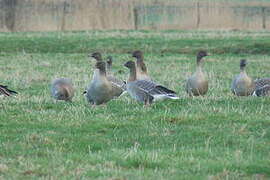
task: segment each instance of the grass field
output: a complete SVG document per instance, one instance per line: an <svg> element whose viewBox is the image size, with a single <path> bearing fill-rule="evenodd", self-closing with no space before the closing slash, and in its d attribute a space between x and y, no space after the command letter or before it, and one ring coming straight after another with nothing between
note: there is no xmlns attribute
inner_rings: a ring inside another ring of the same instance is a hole
<svg viewBox="0 0 270 180"><path fill-rule="evenodd" d="M111 31L103 32L34 33L0 33L0 82L19 92L16 98L0 98L0 179L109 179L113 180L136 179L206 179L214 180L225 179L270 179L270 99L254 97L234 97L229 90L233 76L239 72L239 60L246 57L249 63L247 69L248 74L254 78L270 76L270 32L192 31ZM127 51L142 49L145 53L145 60L150 74L156 81L177 91L181 99L176 101L167 101L156 103L147 109L130 99L128 95L109 102L106 106L91 108L86 102L82 93L91 79L94 61L87 58L88 53L98 51L114 57L114 74L123 79L127 77L128 71L122 65L131 58ZM195 70L195 54L200 48L209 51L212 55L205 58L204 69L208 74L210 82L210 92L204 97L188 98L183 87L184 80ZM54 102L49 93L49 82L56 77L71 77L76 87L76 95L72 103Z"/></svg>

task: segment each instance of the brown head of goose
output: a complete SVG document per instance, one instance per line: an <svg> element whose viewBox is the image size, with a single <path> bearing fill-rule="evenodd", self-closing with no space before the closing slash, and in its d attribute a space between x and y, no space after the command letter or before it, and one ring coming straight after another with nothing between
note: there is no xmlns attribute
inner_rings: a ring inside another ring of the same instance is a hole
<svg viewBox="0 0 270 180"><path fill-rule="evenodd" d="M195 73L187 79L186 84L186 92L191 96L195 96L204 95L207 93L208 89L208 82L207 75L203 72L202 67L202 65L203 57L208 56L207 52L205 51L199 51L197 55L197 65Z"/></svg>
<svg viewBox="0 0 270 180"><path fill-rule="evenodd" d="M142 52L138 50L139 51L135 51L132 53L132 57L136 58L136 75L138 80L151 80L151 79L148 75L146 66L144 62L144 57Z"/></svg>
<svg viewBox="0 0 270 180"><path fill-rule="evenodd" d="M101 61L97 61L95 67L96 68L94 72L93 78L87 89L86 96L87 99L89 103L90 103L93 105L98 105L107 103L109 101L115 97L119 96L119 95L122 91L122 89L117 86L107 79L106 72L106 66L105 62Z"/></svg>
<svg viewBox="0 0 270 180"><path fill-rule="evenodd" d="M7 87L9 86L1 85L0 86L0 96L11 96L15 94L17 94L17 92L12 90Z"/></svg>
<svg viewBox="0 0 270 180"><path fill-rule="evenodd" d="M245 70L247 63L246 59L242 59L240 62L240 74L236 75L232 82L231 91L232 89L233 94L234 94L238 96L247 96L252 95L255 89L255 84L252 78L248 76Z"/></svg>
<svg viewBox="0 0 270 180"><path fill-rule="evenodd" d="M137 74L135 62L131 61L129 61L124 64L125 68L126 66L130 71L130 73L129 78L127 84L127 91L132 98L147 105L152 103L157 100L168 99L179 99L174 91L171 90L163 86L154 83L154 82L147 80L141 80L137 79Z"/></svg>
<svg viewBox="0 0 270 180"><path fill-rule="evenodd" d="M108 56L107 59L106 64L106 68L107 76L112 75L112 63L113 61L112 56Z"/></svg>
<svg viewBox="0 0 270 180"><path fill-rule="evenodd" d="M74 96L74 92L75 90L72 83L72 80L67 78L56 78L58 79L54 79L51 83L51 93L52 97L53 97L57 100L72 101L72 99Z"/></svg>

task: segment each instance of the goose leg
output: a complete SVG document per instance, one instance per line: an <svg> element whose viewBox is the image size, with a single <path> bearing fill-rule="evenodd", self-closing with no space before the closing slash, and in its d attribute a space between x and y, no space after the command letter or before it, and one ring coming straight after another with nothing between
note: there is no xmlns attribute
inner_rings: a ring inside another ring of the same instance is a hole
<svg viewBox="0 0 270 180"><path fill-rule="evenodd" d="M150 99L149 98L145 98L144 102L144 106L145 108L150 106Z"/></svg>

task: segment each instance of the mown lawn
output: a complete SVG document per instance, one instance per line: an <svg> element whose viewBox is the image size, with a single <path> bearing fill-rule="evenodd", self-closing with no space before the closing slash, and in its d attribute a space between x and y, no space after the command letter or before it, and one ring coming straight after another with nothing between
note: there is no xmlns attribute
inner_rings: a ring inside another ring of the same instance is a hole
<svg viewBox="0 0 270 180"><path fill-rule="evenodd" d="M247 69L248 74L253 77L270 77L270 32L188 31L90 31L92 32L40 33L0 33L0 82L19 92L16 98L0 98L0 179L146 179L270 179L270 98L236 97L230 93L230 86L233 76L239 72L239 60L246 57L249 63ZM163 101L146 108L125 95L118 99L111 101L105 106L91 108L87 103L82 93L91 79L94 61L87 58L88 53L98 51L114 57L114 71L116 76L125 80L129 71L123 67L124 62L133 58L127 52L139 49L145 51L145 60L150 74L156 81L177 91L181 99L176 101ZM210 90L206 96L191 99L186 95L183 86L185 80L195 69L195 53L201 49L209 51L212 55L205 58L204 68L210 78ZM54 102L49 93L49 82L56 77L71 77L76 87L76 95L72 103Z"/></svg>

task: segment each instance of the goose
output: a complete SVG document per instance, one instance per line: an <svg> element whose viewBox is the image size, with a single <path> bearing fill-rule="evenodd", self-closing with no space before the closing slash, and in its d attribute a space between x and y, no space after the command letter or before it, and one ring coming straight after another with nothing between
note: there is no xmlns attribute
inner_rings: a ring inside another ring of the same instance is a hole
<svg viewBox="0 0 270 180"><path fill-rule="evenodd" d="M154 82L147 80L138 80L136 74L137 74L135 62L131 61L129 61L124 64L125 68L126 66L130 71L130 73L129 78L127 82L127 91L132 98L140 102L143 102L145 106L146 105L152 104L154 102L158 100L169 99L179 99L179 97L177 97L175 92L163 86L155 84Z"/></svg>
<svg viewBox="0 0 270 180"><path fill-rule="evenodd" d="M68 78L55 78L51 83L51 94L56 100L60 100L69 101L71 102L74 95L75 90L73 86L72 80Z"/></svg>
<svg viewBox="0 0 270 180"><path fill-rule="evenodd" d="M9 89L8 90L8 86L2 85L0 85L0 96L11 96L15 94L17 94L17 92Z"/></svg>
<svg viewBox="0 0 270 180"><path fill-rule="evenodd" d="M112 82L108 80L108 79L106 75L106 66L105 62L101 61L97 61L95 67L96 68L94 72L93 78L87 89L86 96L87 99L90 104L95 105L99 105L107 103L109 101L120 94L122 91L122 89L120 88Z"/></svg>
<svg viewBox="0 0 270 180"><path fill-rule="evenodd" d="M107 79L117 87L119 87L119 92L118 90L119 94L115 97L117 97L123 94L126 90L126 84L125 82L114 77L111 71L112 63L112 57L110 56L107 58L109 59L106 63L106 75ZM89 56L93 58L97 61L95 62L99 62L103 61L101 53L97 52L94 53ZM87 91L83 92L86 93L86 92Z"/></svg>
<svg viewBox="0 0 270 180"><path fill-rule="evenodd" d="M240 62L240 74L238 75L233 79L231 89L233 93L234 94L238 96L247 96L252 95L255 89L255 84L252 78L250 78L247 74L245 70L247 63L246 59L242 59Z"/></svg>
<svg viewBox="0 0 270 180"><path fill-rule="evenodd" d="M186 84L186 91L189 95L190 96L197 96L204 95L207 93L208 89L208 83L207 76L202 70L202 63L203 57L208 56L207 52L205 51L199 51L197 54L197 67L195 73L187 79Z"/></svg>
<svg viewBox="0 0 270 180"><path fill-rule="evenodd" d="M142 52L138 50L132 53L132 57L136 58L136 75L138 80L151 80L151 79L148 75L146 66L144 62L144 57Z"/></svg>

